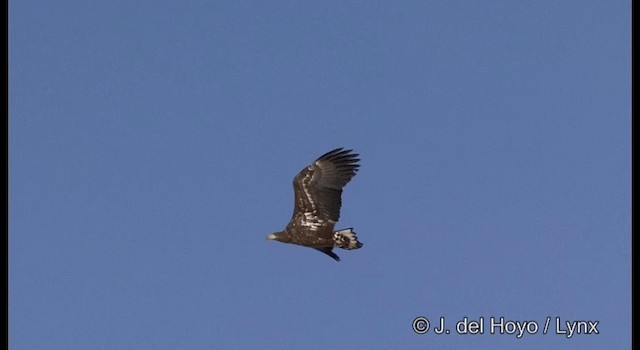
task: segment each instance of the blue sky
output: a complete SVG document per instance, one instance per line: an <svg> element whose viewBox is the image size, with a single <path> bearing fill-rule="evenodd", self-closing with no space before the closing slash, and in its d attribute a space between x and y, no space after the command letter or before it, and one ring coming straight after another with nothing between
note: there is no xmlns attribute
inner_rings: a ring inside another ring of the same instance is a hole
<svg viewBox="0 0 640 350"><path fill-rule="evenodd" d="M630 1L313 1L21 1L9 1L9 344L12 349L420 349L432 348L553 349L629 349L631 335L630 232ZM365 247L352 251L339 251L341 263L311 249L267 241L265 236L286 226L293 208L292 178L308 163L334 147L352 148L362 156L361 170L345 190L339 228L354 227ZM537 322L539 332L522 336L493 334L461 335L454 330L457 320L502 317L508 320ZM597 322L599 334L555 335L555 318ZM414 334L411 325L421 315L435 323L443 315L452 334ZM548 334L541 334L547 316L553 320Z"/></svg>

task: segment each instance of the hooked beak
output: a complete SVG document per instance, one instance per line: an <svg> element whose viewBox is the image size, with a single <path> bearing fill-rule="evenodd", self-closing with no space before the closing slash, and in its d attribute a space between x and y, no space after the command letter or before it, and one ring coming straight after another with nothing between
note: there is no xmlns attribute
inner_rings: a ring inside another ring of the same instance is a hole
<svg viewBox="0 0 640 350"><path fill-rule="evenodd" d="M276 240L276 235L274 234L270 234L266 236L267 240Z"/></svg>

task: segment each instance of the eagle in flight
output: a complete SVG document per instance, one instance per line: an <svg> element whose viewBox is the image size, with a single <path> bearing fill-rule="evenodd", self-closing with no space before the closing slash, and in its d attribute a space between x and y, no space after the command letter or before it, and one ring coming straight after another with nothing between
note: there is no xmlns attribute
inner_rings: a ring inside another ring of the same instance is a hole
<svg viewBox="0 0 640 350"><path fill-rule="evenodd" d="M334 227L340 215L342 189L355 175L359 168L358 155L342 148L337 148L321 156L315 161L306 167L295 177L293 182L295 199L293 216L284 231L276 232L267 236L267 239L314 248L328 255L337 261L341 260L333 251L333 247L347 250L358 249L362 246L352 228L334 231Z"/></svg>

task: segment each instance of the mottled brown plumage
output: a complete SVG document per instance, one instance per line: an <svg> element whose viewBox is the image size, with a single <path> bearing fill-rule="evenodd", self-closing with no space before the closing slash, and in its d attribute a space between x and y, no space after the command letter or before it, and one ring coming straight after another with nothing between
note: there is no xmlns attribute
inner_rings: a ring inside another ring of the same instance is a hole
<svg viewBox="0 0 640 350"><path fill-rule="evenodd" d="M285 230L267 236L268 239L314 248L330 256L337 261L341 260L331 249L340 248L349 250L361 248L362 244L358 241L354 231L350 228L334 232L334 227L340 216L342 189L355 175L359 167L357 155L348 150L337 148L323 155L304 169L295 177L293 182L295 199L293 215Z"/></svg>

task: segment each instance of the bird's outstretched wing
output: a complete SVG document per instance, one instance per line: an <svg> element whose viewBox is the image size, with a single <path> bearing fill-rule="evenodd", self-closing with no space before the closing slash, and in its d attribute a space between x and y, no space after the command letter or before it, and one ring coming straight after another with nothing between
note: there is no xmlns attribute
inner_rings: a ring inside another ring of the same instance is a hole
<svg viewBox="0 0 640 350"><path fill-rule="evenodd" d="M352 150L345 150L337 148L321 156L315 161L305 168L293 180L295 202L294 213L290 225L297 220L300 225L309 227L313 230L325 229L323 231L330 227L330 233L340 216L342 188L351 180L358 170L358 154L352 153Z"/></svg>

